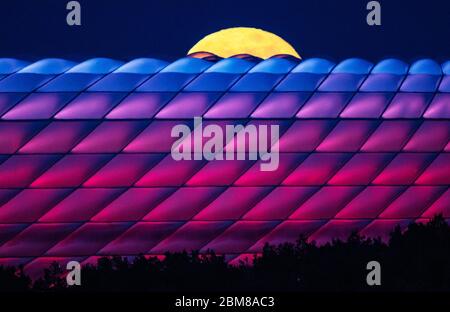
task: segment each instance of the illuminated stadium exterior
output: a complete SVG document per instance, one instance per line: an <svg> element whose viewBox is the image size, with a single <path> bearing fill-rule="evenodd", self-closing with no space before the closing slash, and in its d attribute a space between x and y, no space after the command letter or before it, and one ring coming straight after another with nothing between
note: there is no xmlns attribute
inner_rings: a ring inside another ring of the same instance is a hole
<svg viewBox="0 0 450 312"><path fill-rule="evenodd" d="M108 59L92 59L79 64L59 59L46 59L30 64L12 59L0 59L0 265L25 265L25 270L34 276L54 261L65 263L73 259L87 264L102 256L163 255L166 251L197 250L204 252L210 249L225 256L232 263L261 252L265 242L274 244L296 240L301 234L320 244L335 238L346 238L353 230L365 236L386 238L395 225L405 226L412 221L424 221L439 213L450 219L450 61L441 65L430 59L420 60L410 65L396 59L387 59L375 64L359 59L349 59L336 64L324 59L313 58L301 61L281 56L262 61L243 56L224 59L186 57L171 63L153 59L139 59L126 63ZM203 117L203 124L228 125L279 125L279 167L272 171L260 171L260 160L174 160L171 155L173 126L183 124L192 128L194 117Z"/></svg>

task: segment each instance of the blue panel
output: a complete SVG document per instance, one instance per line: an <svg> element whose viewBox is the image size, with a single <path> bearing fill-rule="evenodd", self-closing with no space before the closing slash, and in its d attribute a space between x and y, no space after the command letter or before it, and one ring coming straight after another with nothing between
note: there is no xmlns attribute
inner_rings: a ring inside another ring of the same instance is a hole
<svg viewBox="0 0 450 312"><path fill-rule="evenodd" d="M347 74L341 73L339 74L330 74L324 82L319 86L319 91L336 92L348 92L357 91L360 85L366 77L365 75L351 74Z"/></svg>
<svg viewBox="0 0 450 312"><path fill-rule="evenodd" d="M404 81L401 87L400 91L411 92L435 92L441 79L441 76L432 75L418 74L408 75Z"/></svg>
<svg viewBox="0 0 450 312"><path fill-rule="evenodd" d="M31 92L38 88L42 85L47 82L55 76L51 75L38 74L24 73L17 73L11 75L0 81L0 92Z"/></svg>
<svg viewBox="0 0 450 312"><path fill-rule="evenodd" d="M409 65L404 62L397 59L390 58L392 59L386 59L380 62L373 68L371 73L374 74L389 74L404 75L407 73Z"/></svg>
<svg viewBox="0 0 450 312"><path fill-rule="evenodd" d="M185 91L225 91L229 89L241 76L240 74L222 73L204 72L206 73L201 74L188 85L186 86Z"/></svg>
<svg viewBox="0 0 450 312"><path fill-rule="evenodd" d="M450 61L448 61L442 64L442 70L445 76L446 75L450 75Z"/></svg>
<svg viewBox="0 0 450 312"><path fill-rule="evenodd" d="M29 63L27 62L11 58L0 58L0 74L5 75L14 73L28 65Z"/></svg>
<svg viewBox="0 0 450 312"><path fill-rule="evenodd" d="M373 65L373 64L369 62L362 59L356 58L352 58L345 60L340 63L334 68L332 72L335 73L358 74L365 74L369 73Z"/></svg>
<svg viewBox="0 0 450 312"><path fill-rule="evenodd" d="M276 87L276 91L314 91L320 84L326 76L325 74L303 73L295 73L291 72L291 73L287 75L285 79Z"/></svg>
<svg viewBox="0 0 450 312"><path fill-rule="evenodd" d="M213 63L205 60L191 57L185 57L174 62L169 65L160 71L162 73L178 73L193 74L197 74L202 72L211 66Z"/></svg>
<svg viewBox="0 0 450 312"><path fill-rule="evenodd" d="M250 73L243 76L231 89L231 91L235 91L242 92L249 91L260 92L271 91L275 86L284 76L284 75L265 73Z"/></svg>
<svg viewBox="0 0 450 312"><path fill-rule="evenodd" d="M443 77L439 87L439 91L442 92L450 92L450 75L448 75Z"/></svg>
<svg viewBox="0 0 450 312"><path fill-rule="evenodd" d="M370 92L393 92L397 91L401 84L404 78L404 76L393 74L373 74L372 70L372 74L370 74L364 82L360 89L361 91Z"/></svg>
<svg viewBox="0 0 450 312"><path fill-rule="evenodd" d="M217 73L241 74L245 73L255 66L255 62L253 62L239 58L235 58L231 57L232 58L227 58L220 61L213 65L204 72L207 73L212 72Z"/></svg>
<svg viewBox="0 0 450 312"><path fill-rule="evenodd" d="M49 58L48 59L44 59L31 64L25 67L18 72L19 73L45 74L50 75L56 75L65 72L74 66L76 63L69 61L63 59Z"/></svg>
<svg viewBox="0 0 450 312"><path fill-rule="evenodd" d="M158 72L168 65L169 63L161 60L150 58L139 58L125 64L114 71L114 73L122 73L145 74L153 74Z"/></svg>
<svg viewBox="0 0 450 312"><path fill-rule="evenodd" d="M319 58L312 58L304 61L303 61L294 68L291 73L308 73L323 74L327 74L332 70L335 65L336 64L332 62L325 59Z"/></svg>
<svg viewBox="0 0 450 312"><path fill-rule="evenodd" d="M298 62L291 59L281 58L277 57L273 57L265 60L259 63L250 70L249 73L262 73L281 74L285 74L291 71L298 63Z"/></svg>
<svg viewBox="0 0 450 312"><path fill-rule="evenodd" d="M100 91L123 92L129 92L133 90L151 76L149 75L143 74L123 73L119 73L115 72L108 75L90 87L87 91Z"/></svg>
<svg viewBox="0 0 450 312"><path fill-rule="evenodd" d="M422 74L437 75L441 75L442 71L441 67L438 63L433 60L429 59L423 59L418 61L417 61L411 65L409 72L411 74Z"/></svg>
<svg viewBox="0 0 450 312"><path fill-rule="evenodd" d="M66 73L57 77L41 87L38 91L41 92L79 92L84 90L94 83L104 75L99 74L77 73Z"/></svg>
<svg viewBox="0 0 450 312"><path fill-rule="evenodd" d="M123 65L123 62L118 61L107 58L94 58L83 62L75 66L68 71L70 73L79 73L100 74L107 74L113 71L122 65Z"/></svg>
<svg viewBox="0 0 450 312"><path fill-rule="evenodd" d="M145 92L178 92L188 84L191 80L197 76L196 74L183 73L167 72L160 72L149 79L136 89L136 91Z"/></svg>

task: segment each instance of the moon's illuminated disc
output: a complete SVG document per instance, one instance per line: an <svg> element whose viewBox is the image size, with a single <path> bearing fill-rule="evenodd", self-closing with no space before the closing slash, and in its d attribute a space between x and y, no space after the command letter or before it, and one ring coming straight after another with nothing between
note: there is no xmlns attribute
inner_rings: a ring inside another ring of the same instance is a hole
<svg viewBox="0 0 450 312"><path fill-rule="evenodd" d="M301 58L295 50L290 44L280 37L272 33L260 29L243 27L232 28L224 29L206 36L197 43L189 50L188 54L200 52L208 52L224 58L240 54L247 54L261 58L266 59L275 55L283 54Z"/></svg>

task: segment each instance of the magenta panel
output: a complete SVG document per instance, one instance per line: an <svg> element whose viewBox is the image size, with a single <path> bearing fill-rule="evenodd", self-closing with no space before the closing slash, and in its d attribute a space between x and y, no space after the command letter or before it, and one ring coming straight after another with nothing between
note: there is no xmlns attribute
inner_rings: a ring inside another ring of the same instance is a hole
<svg viewBox="0 0 450 312"><path fill-rule="evenodd" d="M393 152L400 151L404 145L419 125L419 121L383 121L368 139L362 147L360 151L369 152Z"/></svg>
<svg viewBox="0 0 450 312"><path fill-rule="evenodd" d="M251 114L266 95L265 93L248 93L238 92L236 93L227 93L222 97L205 113L204 118L246 118Z"/></svg>
<svg viewBox="0 0 450 312"><path fill-rule="evenodd" d="M438 214L442 214L444 218L449 218L450 216L450 189L446 189L448 190L440 196L422 215L423 216L420 217L431 218Z"/></svg>
<svg viewBox="0 0 450 312"><path fill-rule="evenodd" d="M365 237L376 238L381 238L383 242L387 243L390 237L390 233L394 230L396 226L399 226L401 230L405 229L412 220L407 219L403 219L383 220L375 219L363 229L360 231L360 235Z"/></svg>
<svg viewBox="0 0 450 312"><path fill-rule="evenodd" d="M100 92L96 93L83 93L76 98L70 103L63 108L60 112L55 115L55 118L60 119L100 119L104 117L114 106L116 106L125 95L124 93L107 93Z"/></svg>
<svg viewBox="0 0 450 312"><path fill-rule="evenodd" d="M331 131L335 124L335 122L330 120L303 120L294 122L284 135L280 136L279 147L280 152L312 152L320 144L325 136Z"/></svg>
<svg viewBox="0 0 450 312"><path fill-rule="evenodd" d="M236 179L240 177L255 161L245 160L231 160L227 161L221 160L215 160L208 162L199 170L192 176L186 184L190 186L222 186L229 185L233 184Z"/></svg>
<svg viewBox="0 0 450 312"><path fill-rule="evenodd" d="M28 226L28 224L24 224L16 223L14 224L0 224L0 246L15 236ZM1 254L4 250L0 247L0 252ZM2 265L0 261L0 266Z"/></svg>
<svg viewBox="0 0 450 312"><path fill-rule="evenodd" d="M423 116L425 118L438 118L436 119L445 118L450 119L450 94L440 93L442 94L436 94L436 95L426 111Z"/></svg>
<svg viewBox="0 0 450 312"><path fill-rule="evenodd" d="M159 205L143 218L144 221L177 221L188 220L190 219L215 199L225 189L222 187L197 187L193 188L189 187L184 187L179 189L173 194Z"/></svg>
<svg viewBox="0 0 450 312"><path fill-rule="evenodd" d="M212 220L235 220L239 219L250 209L255 205L273 189L269 187L229 187L211 203L194 217L193 220L203 221Z"/></svg>
<svg viewBox="0 0 450 312"><path fill-rule="evenodd" d="M327 92L323 93L314 93L314 94L301 109L297 115L297 118L336 118L340 113L350 99L352 94L353 93L330 93Z"/></svg>
<svg viewBox="0 0 450 312"><path fill-rule="evenodd" d="M427 93L397 93L383 115L383 118L420 118L424 112L431 98L431 95Z"/></svg>
<svg viewBox="0 0 450 312"><path fill-rule="evenodd" d="M220 95L220 93L206 93L194 92L192 93L181 93L168 103L156 116L156 118L163 119L168 119L173 118L177 119L181 118L186 118L190 119L196 117L202 116L205 111L215 102Z"/></svg>
<svg viewBox="0 0 450 312"><path fill-rule="evenodd" d="M333 239L347 240L350 235L354 232L358 232L367 225L371 221L365 220L331 220L327 223L321 227L308 238L309 242L315 241L319 245L323 245L329 242Z"/></svg>
<svg viewBox="0 0 450 312"><path fill-rule="evenodd" d="M13 154L45 126L45 122L12 122L6 121L0 123L0 154Z"/></svg>
<svg viewBox="0 0 450 312"><path fill-rule="evenodd" d="M138 119L153 118L160 109L162 107L173 97L173 93L133 93L128 96L118 105L109 113L107 114L106 119Z"/></svg>
<svg viewBox="0 0 450 312"><path fill-rule="evenodd" d="M405 151L418 152L437 152L441 151L450 140L450 121L425 121L414 134L404 148Z"/></svg>
<svg viewBox="0 0 450 312"><path fill-rule="evenodd" d="M279 92L275 93L271 93L258 107L251 115L252 118L291 118L295 116L295 115L304 104L309 96L309 93L297 92Z"/></svg>
<svg viewBox="0 0 450 312"><path fill-rule="evenodd" d="M415 184L436 185L450 185L450 154L446 153L443 153L438 155L438 156L427 168L416 181Z"/></svg>
<svg viewBox="0 0 450 312"><path fill-rule="evenodd" d="M91 220L97 222L133 221L137 221L143 218L146 214L174 192L175 188L130 188L119 196L119 197L97 213Z"/></svg>
<svg viewBox="0 0 450 312"><path fill-rule="evenodd" d="M291 219L327 219L332 218L349 202L364 188L362 187L338 186L324 186L304 203L288 218Z"/></svg>

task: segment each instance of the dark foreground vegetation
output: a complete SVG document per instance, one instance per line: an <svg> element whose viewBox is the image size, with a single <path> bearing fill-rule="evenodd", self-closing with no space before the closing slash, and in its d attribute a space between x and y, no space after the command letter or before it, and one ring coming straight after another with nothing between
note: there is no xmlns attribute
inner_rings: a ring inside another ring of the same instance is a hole
<svg viewBox="0 0 450 312"><path fill-rule="evenodd" d="M391 233L389 243L385 244L378 239L367 239L352 234L347 241L336 241L320 247L307 242L301 237L296 244L285 244L277 246L266 246L262 255L248 263L237 266L229 266L223 258L212 253L202 256L195 252L167 254L164 259L137 257L131 261L121 257L101 258L96 265L88 265L82 268L82 286L67 287L64 275L64 269L55 264L47 269L43 278L33 282L24 274L22 268L0 268L0 291L59 291L68 292L91 291L280 291L450 291L450 227L440 215L427 224L411 224L405 232L397 228ZM366 277L369 272L366 268L367 263L373 260L378 261L381 265L382 286L367 287Z"/></svg>

